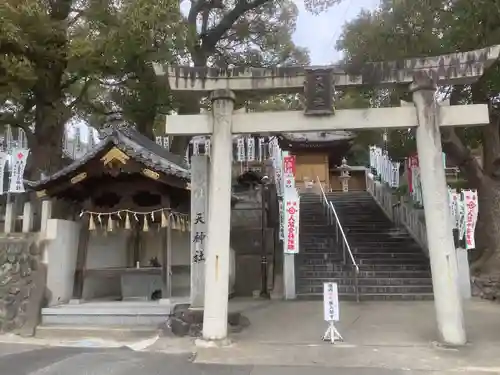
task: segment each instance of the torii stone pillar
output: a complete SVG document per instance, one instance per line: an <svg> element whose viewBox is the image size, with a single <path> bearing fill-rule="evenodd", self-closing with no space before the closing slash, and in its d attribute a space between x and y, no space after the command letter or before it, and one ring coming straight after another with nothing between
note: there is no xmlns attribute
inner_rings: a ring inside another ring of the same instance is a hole
<svg viewBox="0 0 500 375"><path fill-rule="evenodd" d="M457 257L454 244L452 226L449 213L448 193L442 155L440 127L440 107L435 99L436 86L426 73L415 76L415 81L409 86L413 94L413 100L417 113L419 125L416 129L416 137L419 162L429 254L431 265L437 322L441 339L448 344L461 345L466 344L466 337L461 297L458 280Z"/></svg>
<svg viewBox="0 0 500 375"><path fill-rule="evenodd" d="M208 238L205 271L205 303L203 325L203 339L209 341L219 341L227 338L228 297L230 262L230 233L231 201L232 139L232 118L235 96L232 91L225 89L220 89L212 92L210 98L212 102L212 122L213 126L209 186Z"/></svg>
<svg viewBox="0 0 500 375"><path fill-rule="evenodd" d="M190 246L191 250L190 295L191 308L200 309L204 307L205 283L205 263L207 254L205 249L206 243L205 237L207 233L208 217L208 193L209 157L206 155L193 155L191 159L191 242Z"/></svg>

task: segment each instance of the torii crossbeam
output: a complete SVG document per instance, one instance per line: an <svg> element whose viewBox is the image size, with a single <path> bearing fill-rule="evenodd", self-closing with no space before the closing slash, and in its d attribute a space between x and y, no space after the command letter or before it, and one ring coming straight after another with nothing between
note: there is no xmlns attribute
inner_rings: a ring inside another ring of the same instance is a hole
<svg viewBox="0 0 500 375"><path fill-rule="evenodd" d="M227 336L227 326L231 195L232 133L268 133L416 127L417 148L420 161L422 185L429 253L431 264L437 320L442 340L448 344L461 345L466 343L461 299L457 282L456 257L448 208L448 196L442 157L440 126L475 126L490 122L487 105L440 106L435 99L436 85L469 84L478 79L499 57L500 45L475 51L428 58L418 58L395 62L365 64L357 73L348 74L334 67L301 67L266 69L235 68L226 70L185 67L155 67L157 74L167 76L171 90L184 94L201 95L209 94L213 104L212 113L199 115L168 116L166 132L172 135L188 135L209 134L212 138L208 213L208 242L205 272L205 304L203 334L204 340L224 340ZM359 86L364 85L409 85L413 96L413 106L390 108L340 110L335 112L333 108L334 87ZM233 114L235 94L256 91L275 93L302 91L306 94L305 112L275 112L240 114Z"/></svg>

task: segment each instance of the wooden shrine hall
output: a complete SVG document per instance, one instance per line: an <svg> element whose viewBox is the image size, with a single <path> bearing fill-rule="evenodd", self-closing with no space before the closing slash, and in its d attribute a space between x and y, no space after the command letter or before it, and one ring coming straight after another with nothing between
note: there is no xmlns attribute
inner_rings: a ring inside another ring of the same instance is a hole
<svg viewBox="0 0 500 375"><path fill-rule="evenodd" d="M64 264L66 275L69 269L74 270L74 277L61 277L60 282L72 283L70 299L85 300L155 300L176 295L189 296L190 239L189 234L190 171L183 158L168 151L132 128L124 127L112 127L102 130L100 142L80 159L41 181L28 183L40 198L68 201L81 214L75 215L79 233L73 264ZM69 299L65 296L52 303L53 305ZM64 253L66 244L53 251Z"/></svg>

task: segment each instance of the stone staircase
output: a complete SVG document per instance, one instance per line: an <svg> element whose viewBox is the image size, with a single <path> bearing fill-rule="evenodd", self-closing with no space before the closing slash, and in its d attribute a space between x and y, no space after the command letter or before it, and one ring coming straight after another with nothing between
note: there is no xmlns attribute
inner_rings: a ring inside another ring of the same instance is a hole
<svg viewBox="0 0 500 375"><path fill-rule="evenodd" d="M433 298L432 283L429 261L419 246L406 231L395 227L369 193L364 192L334 193L327 194L328 199L333 202L360 270L358 277L358 291L360 300L427 300ZM319 196L312 194L303 194L301 198L300 237L301 251L296 260L297 292L299 298L322 298L323 282L334 281L338 283L340 300L356 300L356 287L353 269L349 258L344 266L342 250L336 245L335 228L328 225Z"/></svg>

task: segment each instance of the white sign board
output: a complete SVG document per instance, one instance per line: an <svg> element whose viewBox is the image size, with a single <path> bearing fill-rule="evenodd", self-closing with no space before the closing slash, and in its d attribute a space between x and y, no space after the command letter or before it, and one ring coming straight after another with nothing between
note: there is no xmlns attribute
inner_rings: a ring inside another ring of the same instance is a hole
<svg viewBox="0 0 500 375"><path fill-rule="evenodd" d="M324 283L324 321L330 322L339 321L339 309L338 290L337 283L332 282Z"/></svg>

